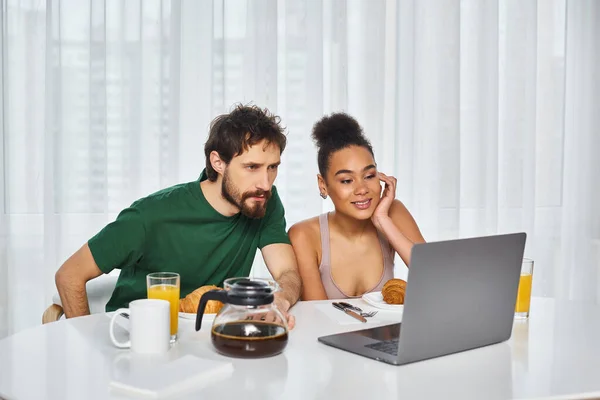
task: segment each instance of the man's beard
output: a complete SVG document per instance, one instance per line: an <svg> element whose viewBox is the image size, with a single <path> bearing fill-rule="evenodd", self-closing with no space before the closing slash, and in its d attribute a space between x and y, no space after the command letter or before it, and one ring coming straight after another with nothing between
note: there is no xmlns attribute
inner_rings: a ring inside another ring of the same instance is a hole
<svg viewBox="0 0 600 400"><path fill-rule="evenodd" d="M271 196L271 192L269 191L259 190L251 192L246 192L240 195L239 191L230 180L228 174L227 170L225 170L222 183L222 197L230 203L240 209L241 213L247 217L254 219L263 218L266 212L267 205L268 201ZM252 201L246 201L252 197L259 197L263 195L265 200L263 203Z"/></svg>

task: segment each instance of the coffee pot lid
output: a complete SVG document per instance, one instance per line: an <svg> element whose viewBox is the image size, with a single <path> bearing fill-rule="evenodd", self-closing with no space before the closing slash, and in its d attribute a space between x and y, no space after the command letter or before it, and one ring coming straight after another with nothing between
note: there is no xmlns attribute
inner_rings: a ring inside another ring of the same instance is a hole
<svg viewBox="0 0 600 400"><path fill-rule="evenodd" d="M230 278L223 283L227 292L228 303L235 305L256 306L270 304L274 301L274 289L266 280L254 280L250 278Z"/></svg>

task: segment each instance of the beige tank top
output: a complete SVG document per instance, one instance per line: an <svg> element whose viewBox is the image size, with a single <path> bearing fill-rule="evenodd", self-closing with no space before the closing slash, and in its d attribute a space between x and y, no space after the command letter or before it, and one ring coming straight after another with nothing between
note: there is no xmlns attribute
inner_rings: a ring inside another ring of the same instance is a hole
<svg viewBox="0 0 600 400"><path fill-rule="evenodd" d="M319 215L319 220L321 239L322 254L321 261L319 268L321 278L324 288L329 299L357 298L361 296L348 296L339 288L333 279L331 272L330 249L328 220L327 213ZM379 231L377 232L383 255L384 267L382 276L376 286L366 292L372 292L381 291L382 287L388 280L393 278L394 266L394 251L390 244L382 235Z"/></svg>

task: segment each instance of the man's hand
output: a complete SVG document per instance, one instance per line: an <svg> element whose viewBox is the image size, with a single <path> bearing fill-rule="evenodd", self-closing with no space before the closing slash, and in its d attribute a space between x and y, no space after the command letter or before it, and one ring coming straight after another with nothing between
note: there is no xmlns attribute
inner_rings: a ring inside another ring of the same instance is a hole
<svg viewBox="0 0 600 400"><path fill-rule="evenodd" d="M273 305L277 308L285 319L289 330L293 329L295 325L295 317L288 313L290 306L290 304L288 300L284 298L282 294L279 292L274 294L274 298ZM252 320L257 320L283 325L284 321L271 309L267 312L263 312L268 309L260 309L255 313L250 315L245 319Z"/></svg>
<svg viewBox="0 0 600 400"><path fill-rule="evenodd" d="M290 306L290 302L281 295L281 293L275 293L275 297L274 304L279 310L287 320L288 329L293 329L295 325L295 317L288 313Z"/></svg>
<svg viewBox="0 0 600 400"><path fill-rule="evenodd" d="M292 245L279 243L266 246L262 249L262 253L265 263L271 274L281 289L274 294L275 298L274 303L287 320L289 330L295 326L295 317L288 314L290 307L298 301L302 285Z"/></svg>

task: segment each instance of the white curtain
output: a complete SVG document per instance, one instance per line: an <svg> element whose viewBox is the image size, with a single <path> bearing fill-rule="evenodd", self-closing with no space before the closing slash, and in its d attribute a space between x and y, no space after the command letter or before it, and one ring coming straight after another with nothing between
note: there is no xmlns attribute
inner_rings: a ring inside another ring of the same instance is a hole
<svg viewBox="0 0 600 400"><path fill-rule="evenodd" d="M1 20L0 205L0 337L40 323L43 310L51 303L55 271L70 254L134 200L166 186L196 178L204 165L203 148L210 120L237 102L259 104L281 115L290 137L277 183L286 208L288 225L333 208L318 197L316 151L309 135L313 123L326 112L345 110L358 118L373 143L380 169L399 178L397 195L412 212L428 241L518 231L528 232L526 255L536 260L533 295L598 302L600 298L600 180L591 173L600 170L600 3L593 0L278 0L3 0ZM254 274L266 273L259 257ZM406 275L406 268L398 266L397 274Z"/></svg>

